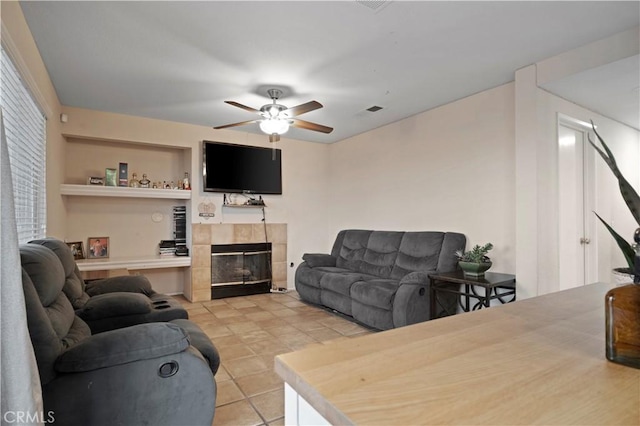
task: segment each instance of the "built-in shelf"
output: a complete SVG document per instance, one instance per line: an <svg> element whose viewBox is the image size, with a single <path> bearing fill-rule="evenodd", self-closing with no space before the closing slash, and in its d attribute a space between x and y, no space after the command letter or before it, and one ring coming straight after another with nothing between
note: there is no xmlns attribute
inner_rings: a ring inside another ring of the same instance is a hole
<svg viewBox="0 0 640 426"><path fill-rule="evenodd" d="M223 204L222 207L227 208L244 208L261 209L266 207L266 205L257 205L239 204Z"/></svg>
<svg viewBox="0 0 640 426"><path fill-rule="evenodd" d="M149 269L156 269L182 267L187 267L191 266L191 256L162 256L158 255L156 256L130 258L89 259L75 260L80 271L98 271L120 269L134 270Z"/></svg>
<svg viewBox="0 0 640 426"><path fill-rule="evenodd" d="M118 197L131 198L144 198L167 199L191 199L191 191L187 190L158 189L142 188L134 188L111 186L89 185L61 184L60 189L61 195L74 196Z"/></svg>

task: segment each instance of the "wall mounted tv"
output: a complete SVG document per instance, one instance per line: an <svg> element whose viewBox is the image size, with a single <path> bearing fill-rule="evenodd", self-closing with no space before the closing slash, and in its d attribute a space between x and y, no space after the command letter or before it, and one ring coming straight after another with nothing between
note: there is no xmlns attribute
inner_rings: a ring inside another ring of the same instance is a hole
<svg viewBox="0 0 640 426"><path fill-rule="evenodd" d="M234 193L274 194L282 194L281 161L281 150L208 141L203 141L203 185L204 191L211 192Z"/></svg>

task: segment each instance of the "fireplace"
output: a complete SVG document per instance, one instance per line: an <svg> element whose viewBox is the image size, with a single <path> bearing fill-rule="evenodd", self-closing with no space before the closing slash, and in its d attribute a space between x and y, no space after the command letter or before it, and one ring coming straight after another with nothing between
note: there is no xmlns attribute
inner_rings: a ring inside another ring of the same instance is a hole
<svg viewBox="0 0 640 426"><path fill-rule="evenodd" d="M246 243L244 244L224 244L211 246L211 298L216 299L234 296L268 293L271 288L272 277L271 262L271 243Z"/></svg>

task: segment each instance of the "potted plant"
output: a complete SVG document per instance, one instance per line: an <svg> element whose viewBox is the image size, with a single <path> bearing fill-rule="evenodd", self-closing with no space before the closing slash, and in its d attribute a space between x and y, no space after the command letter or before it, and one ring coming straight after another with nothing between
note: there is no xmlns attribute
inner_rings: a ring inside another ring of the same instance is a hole
<svg viewBox="0 0 640 426"><path fill-rule="evenodd" d="M458 250L454 253L458 259L458 263L463 271L463 274L474 277L483 277L485 272L493 265L487 254L493 247L492 243L488 243L483 246L475 245L470 251L464 252L462 250Z"/></svg>
<svg viewBox="0 0 640 426"><path fill-rule="evenodd" d="M632 215L640 227L640 196L621 173L616 163L615 157L597 131L592 120L591 124L594 132L603 149L600 149L588 134L588 140L590 144L599 154L617 178L621 194ZM624 238L620 235L596 213L594 212L598 218L604 225L613 237L623 254L627 264L627 268L615 268L614 272L626 274L625 282L631 282L633 278L635 251L633 246Z"/></svg>

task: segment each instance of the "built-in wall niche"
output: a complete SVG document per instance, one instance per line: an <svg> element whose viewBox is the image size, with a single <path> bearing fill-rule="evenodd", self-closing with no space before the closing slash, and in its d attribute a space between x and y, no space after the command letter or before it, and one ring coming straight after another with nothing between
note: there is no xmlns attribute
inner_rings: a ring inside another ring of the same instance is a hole
<svg viewBox="0 0 640 426"><path fill-rule="evenodd" d="M191 168L191 148L173 147L143 143L98 140L67 137L66 152L67 166L65 172L65 184L86 184L88 176L104 176L106 168L118 168L119 163L128 163L128 176L130 180L133 173L137 174L138 179L142 179L142 174L147 174L148 179L152 182L172 181L176 183L184 177L184 173L188 172L191 179L193 179L193 174Z"/></svg>
<svg viewBox="0 0 640 426"><path fill-rule="evenodd" d="M175 206L184 206L187 213L186 218L190 217L192 191L111 187L87 185L87 176L104 176L106 168L117 168L122 161L128 164L128 179L135 171L139 180L144 172L152 182L165 181L178 183L186 171L193 178L191 165L193 151L191 147L96 139L65 135L67 142L65 146L66 162L64 179L60 189L66 212L66 235L57 236L70 241L85 241L89 237L105 236L110 238L110 258L81 264L81 270L103 275L118 270L133 273L138 270L145 272L154 271L153 282L168 293L182 293L185 288L190 288L190 272L191 258L186 256L160 258L158 245L161 240L173 239L173 212ZM191 245L191 226L187 226L187 247Z"/></svg>

